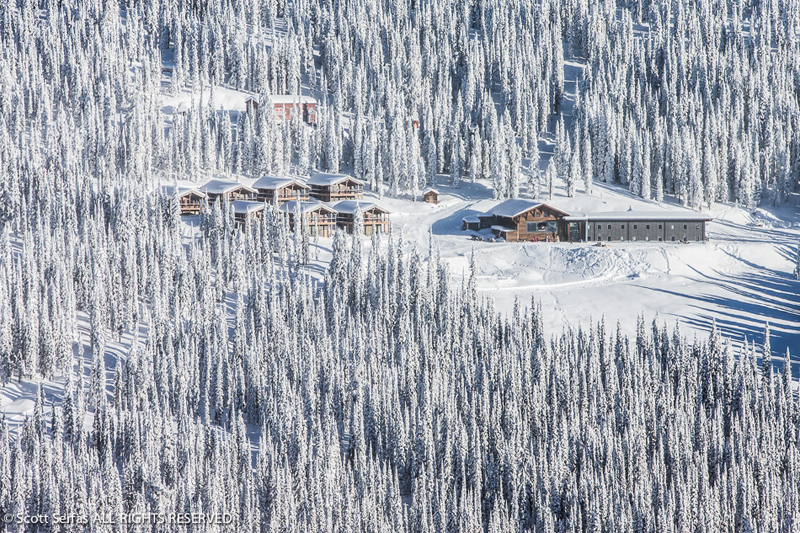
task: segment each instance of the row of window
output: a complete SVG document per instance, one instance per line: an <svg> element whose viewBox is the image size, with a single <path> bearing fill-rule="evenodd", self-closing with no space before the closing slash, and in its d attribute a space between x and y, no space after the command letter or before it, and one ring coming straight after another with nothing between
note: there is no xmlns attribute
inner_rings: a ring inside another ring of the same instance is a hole
<svg viewBox="0 0 800 533"><path fill-rule="evenodd" d="M645 230L651 230L651 224L645 224ZM603 224L597 223L597 229L601 231ZM634 230L638 230L638 224L633 224L632 226ZM620 224L620 229L626 229L626 224ZM658 224L658 229L663 231L663 224ZM607 229L612 230L612 224L607 224ZM675 224L671 224L669 229L674 230L675 228ZM686 230L688 229L688 224L683 224L683 229ZM695 229L698 230L700 229L700 224L696 224Z"/></svg>
<svg viewBox="0 0 800 533"><path fill-rule="evenodd" d="M598 234L596 238L597 241L601 241L603 240L602 236ZM699 243L700 239L699 236L695 236L695 241ZM650 241L650 237L646 235L644 241ZM687 237L684 234L682 241L688 241ZM676 237L674 235L671 237L671 241L676 241ZM612 237L608 236L606 241L612 241ZM636 241L638 240L636 236L632 237L632 241ZM663 241L663 237L659 236L657 241ZM620 241L624 241L625 239L622 235L619 239Z"/></svg>

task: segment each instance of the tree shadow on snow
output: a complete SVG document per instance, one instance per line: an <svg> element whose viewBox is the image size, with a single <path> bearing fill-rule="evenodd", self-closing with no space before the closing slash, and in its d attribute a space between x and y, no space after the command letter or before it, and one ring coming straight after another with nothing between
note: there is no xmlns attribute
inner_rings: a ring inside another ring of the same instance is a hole
<svg viewBox="0 0 800 533"><path fill-rule="evenodd" d="M715 278L696 271L702 279L694 279L723 290L723 294L691 294L655 287L646 287L651 290L696 301L690 306L698 310L694 316L680 317L682 321L700 330L710 331L714 318L721 334L737 344L741 343L745 337L759 346L763 344L765 323L770 322L772 357L777 369L781 368L784 354L789 348L794 363L793 374L796 378L800 372L796 364L800 358L800 302L797 297L800 292L800 283L787 273L768 269L760 268L760 272L731 276L715 271Z"/></svg>

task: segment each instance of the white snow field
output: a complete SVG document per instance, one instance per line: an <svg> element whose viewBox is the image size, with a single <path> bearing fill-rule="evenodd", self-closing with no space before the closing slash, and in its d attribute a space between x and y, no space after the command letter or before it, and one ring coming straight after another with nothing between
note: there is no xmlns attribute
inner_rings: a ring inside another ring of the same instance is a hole
<svg viewBox="0 0 800 533"><path fill-rule="evenodd" d="M495 243L470 240L473 232L461 231L462 217L484 212L497 203L485 185L463 182L458 190L439 183L436 187L441 194L439 205L384 199L379 202L392 211L393 230L425 252L429 233L450 265L454 283L461 285L462 275L468 275L470 260L474 253L479 291L493 299L499 312L510 312L515 299L529 306L532 296L541 302L547 317L545 325L550 334L603 317L612 327L619 320L625 332L633 333L637 317L643 313L649 325L656 314L670 325L679 323L683 333L707 333L715 319L719 330L736 345L745 338L761 343L766 321L770 324L773 353L782 354L789 347L794 360L800 353L800 283L792 276L800 233L800 214L797 207L763 208L753 212L738 207L716 204L708 213L713 219L708 225L709 243L615 243L603 248L590 243ZM595 182L593 196L579 192L575 198L567 198L558 187L551 202L546 194L538 200L566 211L624 211L630 208L646 211L684 209L672 203L658 204L633 197L623 188Z"/></svg>

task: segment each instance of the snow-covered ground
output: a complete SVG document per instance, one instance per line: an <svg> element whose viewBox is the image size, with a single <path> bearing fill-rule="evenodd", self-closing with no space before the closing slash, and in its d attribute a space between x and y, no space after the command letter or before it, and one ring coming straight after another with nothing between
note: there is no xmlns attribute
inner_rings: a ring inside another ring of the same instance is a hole
<svg viewBox="0 0 800 533"><path fill-rule="evenodd" d="M637 316L644 312L649 323L657 313L662 321L679 324L685 333L708 333L714 318L722 332L737 344L745 337L761 344L765 322L770 323L773 352L779 354L790 348L794 357L800 355L800 283L792 275L800 233L800 214L796 207L751 211L728 205L715 205L709 213L714 219L708 224L709 243L701 244L617 242L602 248L589 243L499 243L471 241L471 233L460 230L462 217L483 212L496 204L485 185L464 183L457 190L439 184L440 204L435 205L383 198L380 202L392 211L393 231L402 233L404 240L426 250L430 231L443 257L449 261L455 284L461 284L461 275L468 275L470 259L474 253L480 291L495 301L498 311L509 312L516 297L526 306L534 296L547 312L546 328L553 332L603 317L613 325L618 319L627 333L633 333ZM551 202L546 195L540 200L567 211L623 211L629 208L653 211L662 207L633 197L625 189L595 183L593 196L580 193L574 199L566 198L558 188ZM683 209L673 203L665 202L663 209Z"/></svg>

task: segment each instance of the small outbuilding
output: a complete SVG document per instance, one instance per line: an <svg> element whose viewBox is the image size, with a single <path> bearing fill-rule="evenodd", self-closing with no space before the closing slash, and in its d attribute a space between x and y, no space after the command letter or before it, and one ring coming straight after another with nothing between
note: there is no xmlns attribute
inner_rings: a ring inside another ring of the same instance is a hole
<svg viewBox="0 0 800 533"><path fill-rule="evenodd" d="M181 187L169 185L161 187L165 196L171 199L176 198L179 204L181 215L194 215L199 214L203 200L207 195L196 189L189 187Z"/></svg>
<svg viewBox="0 0 800 533"><path fill-rule="evenodd" d="M439 193L436 189L428 188L423 193L423 200L425 203L438 204Z"/></svg>
<svg viewBox="0 0 800 533"><path fill-rule="evenodd" d="M257 191L253 188L241 183L223 179L213 179L206 183L201 189L207 196L209 203L213 204L219 199L231 201L236 200L254 200L257 196Z"/></svg>
<svg viewBox="0 0 800 533"><path fill-rule="evenodd" d="M470 215L462 218L462 230L480 231L481 227L481 221L479 217L475 215Z"/></svg>
<svg viewBox="0 0 800 533"><path fill-rule="evenodd" d="M364 182L344 174L322 173L317 173L307 181L307 185L310 186L310 195L318 200L326 202L332 202L344 200L355 200L363 198L363 190Z"/></svg>
<svg viewBox="0 0 800 533"><path fill-rule="evenodd" d="M309 201L309 195L310 187L298 179L287 177L264 176L256 181L252 187L258 191L258 199L264 201L272 203L277 200L279 205L292 200Z"/></svg>
<svg viewBox="0 0 800 533"><path fill-rule="evenodd" d="M255 95L250 95L245 101L246 112L251 112L251 109L254 113L258 109L259 103L259 98Z"/></svg>
<svg viewBox="0 0 800 533"><path fill-rule="evenodd" d="M337 219L337 225L349 233L352 233L354 228L356 211L361 210L363 232L366 236L375 233L381 234L388 232L389 226L389 216L390 212L386 209L373 202L366 202L354 200L344 200L334 205L334 208L338 214Z"/></svg>
<svg viewBox="0 0 800 533"><path fill-rule="evenodd" d="M303 201L299 202L299 207L297 201L288 201L279 207L279 211L287 214L290 224L290 228L293 230L295 226L295 215L298 209L300 213L305 219L310 234L322 237L328 237L332 236L336 229L337 221L337 214L334 209L322 203L315 201Z"/></svg>

